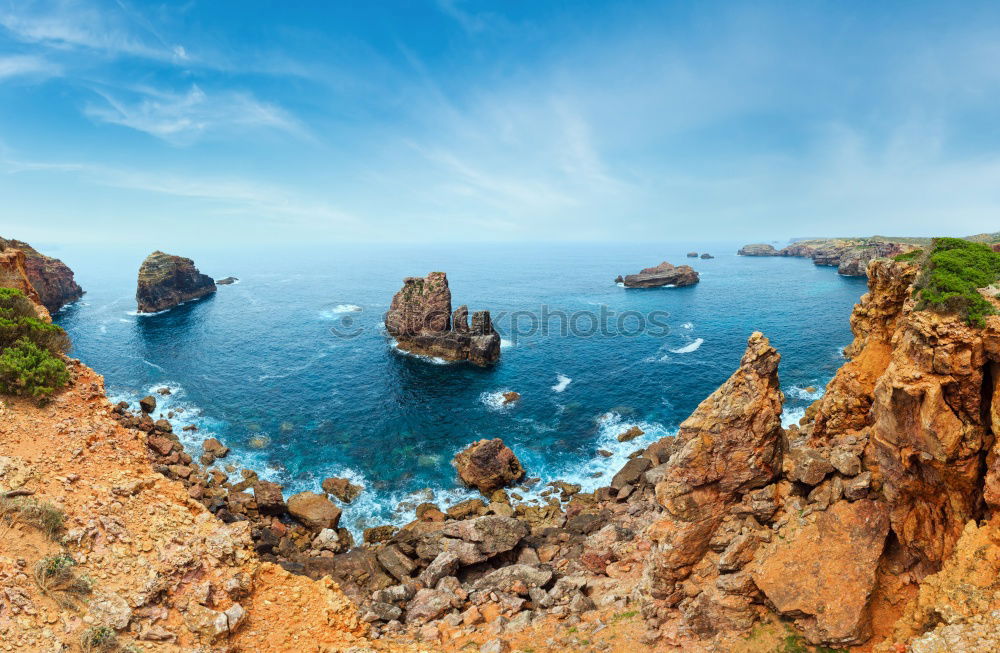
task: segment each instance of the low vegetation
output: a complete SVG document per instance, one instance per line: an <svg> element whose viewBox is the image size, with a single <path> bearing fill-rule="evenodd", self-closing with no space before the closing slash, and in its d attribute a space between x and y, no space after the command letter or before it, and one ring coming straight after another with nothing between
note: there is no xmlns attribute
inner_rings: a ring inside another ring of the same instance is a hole
<svg viewBox="0 0 1000 653"><path fill-rule="evenodd" d="M988 288L1000 278L1000 253L995 252L987 245L954 238L936 238L929 252L918 259L923 268L914 287L919 309L958 314L971 326L985 327L985 316L997 313L993 305L978 290Z"/></svg>
<svg viewBox="0 0 1000 653"><path fill-rule="evenodd" d="M93 581L85 575L77 575L75 571L76 561L69 555L64 553L45 557L36 564L34 572L34 579L40 591L64 608L74 609L78 608L81 601L93 591Z"/></svg>
<svg viewBox="0 0 1000 653"><path fill-rule="evenodd" d="M106 653L120 650L116 631L108 626L98 626L86 629L81 637L81 650L87 653Z"/></svg>
<svg viewBox="0 0 1000 653"><path fill-rule="evenodd" d="M24 524L42 531L51 539L55 540L62 529L65 521L65 515L59 508L47 503L40 502L30 497L17 497L9 498L0 493L0 526L6 527L0 532L6 537L6 532L16 523Z"/></svg>
<svg viewBox="0 0 1000 653"><path fill-rule="evenodd" d="M911 251L896 255L894 258L895 261L916 261L922 258L924 254L924 249L916 249Z"/></svg>
<svg viewBox="0 0 1000 653"><path fill-rule="evenodd" d="M61 357L69 348L69 339L62 328L39 319L32 304L20 290L0 287L0 392L38 398L46 398L69 381L69 374Z"/></svg>

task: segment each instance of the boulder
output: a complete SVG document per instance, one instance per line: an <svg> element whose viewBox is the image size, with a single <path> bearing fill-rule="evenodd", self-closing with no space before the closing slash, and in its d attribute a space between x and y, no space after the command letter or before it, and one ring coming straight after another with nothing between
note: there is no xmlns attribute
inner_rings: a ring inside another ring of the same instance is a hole
<svg viewBox="0 0 1000 653"><path fill-rule="evenodd" d="M216 285L211 278L199 272L191 259L155 251L146 258L139 270L136 296L139 312L152 313L166 310L184 302L201 298L216 292Z"/></svg>
<svg viewBox="0 0 1000 653"><path fill-rule="evenodd" d="M231 277L226 277L215 281L216 285L231 285L239 281L239 279L235 277L229 276Z"/></svg>
<svg viewBox="0 0 1000 653"><path fill-rule="evenodd" d="M810 514L802 527L793 519L759 554L751 571L753 581L779 613L796 618L799 627L811 643L837 647L862 643L871 635L868 606L875 583L877 566L889 528L888 510L883 503L865 499L853 502L839 501L827 510Z"/></svg>
<svg viewBox="0 0 1000 653"><path fill-rule="evenodd" d="M695 251L691 251L693 252L688 252L686 256L689 258L697 258L699 255L699 253Z"/></svg>
<svg viewBox="0 0 1000 653"><path fill-rule="evenodd" d="M341 515L341 510L337 507L325 496L311 492L303 492L291 496L287 502L288 512L309 529L318 531L329 528L336 529Z"/></svg>
<svg viewBox="0 0 1000 653"><path fill-rule="evenodd" d="M333 496L344 503L350 503L359 496L365 487L351 483L348 479L334 477L323 480L321 486L324 492Z"/></svg>
<svg viewBox="0 0 1000 653"><path fill-rule="evenodd" d="M142 412L146 414L150 414L156 409L157 403L156 399L151 394L139 400L139 405Z"/></svg>
<svg viewBox="0 0 1000 653"><path fill-rule="evenodd" d="M710 259L714 259L715 257L709 253L706 252L701 254L700 258L705 260Z"/></svg>
<svg viewBox="0 0 1000 653"><path fill-rule="evenodd" d="M503 443L502 439L496 438L491 440L481 440L474 443L456 455L453 462L463 483L468 486L473 487L488 495L495 490L505 487L523 478L525 474L524 470L513 451Z"/></svg>
<svg viewBox="0 0 1000 653"><path fill-rule="evenodd" d="M257 506L258 512L263 515L278 515L283 513L288 509L283 499L282 488L279 484L267 481L258 480L253 486L254 495Z"/></svg>

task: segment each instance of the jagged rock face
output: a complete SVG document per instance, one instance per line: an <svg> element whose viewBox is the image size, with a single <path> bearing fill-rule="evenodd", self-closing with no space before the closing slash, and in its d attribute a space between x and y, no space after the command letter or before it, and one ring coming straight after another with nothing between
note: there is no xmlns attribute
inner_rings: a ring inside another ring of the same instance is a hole
<svg viewBox="0 0 1000 653"><path fill-rule="evenodd" d="M688 265L675 266L665 261L657 266L643 269L637 274L626 275L622 280L625 287L634 288L647 288L667 286L674 286L679 287L693 285L699 282L698 273Z"/></svg>
<svg viewBox="0 0 1000 653"><path fill-rule="evenodd" d="M23 292L34 305L36 311L43 320L50 321L49 313L29 279L26 268L26 256L22 250L9 248L0 250L0 287L14 288Z"/></svg>
<svg viewBox="0 0 1000 653"><path fill-rule="evenodd" d="M146 258L139 270L136 297L139 311L149 313L166 310L184 302L200 298L216 292L217 288L212 278L199 272L191 259L155 251Z"/></svg>
<svg viewBox="0 0 1000 653"><path fill-rule="evenodd" d="M812 258L816 250L814 246L803 244L793 244L781 249L777 255L789 257L795 257Z"/></svg>
<svg viewBox="0 0 1000 653"><path fill-rule="evenodd" d="M18 249L25 253L25 268L28 279L38 294L42 303L50 313L54 313L67 304L75 301L83 296L83 289L75 282L72 270L61 261L40 253L28 244L21 241L0 238L0 251L7 249Z"/></svg>
<svg viewBox="0 0 1000 653"><path fill-rule="evenodd" d="M869 423L869 412L875 384L888 366L892 349L891 341L905 304L910 296L910 286L918 271L917 267L907 263L880 260L872 263L869 270L869 292L863 296L852 312L851 326L855 339L845 352L852 360L842 366L828 386L817 411L813 433L818 438L826 437L828 433L840 433L861 428Z"/></svg>
<svg viewBox="0 0 1000 653"><path fill-rule="evenodd" d="M513 451L503 443L502 439L496 438L491 440L479 440L455 456L454 463L462 482L468 486L477 488L487 496L493 491L507 486L523 478L525 471Z"/></svg>
<svg viewBox="0 0 1000 653"><path fill-rule="evenodd" d="M799 520L791 520L761 552L751 573L752 580L779 614L797 618L797 625L811 642L839 645L863 643L869 636L868 605L876 580L876 569L889 528L887 509L883 503L869 500L855 502L839 501L827 510L811 513L800 526Z"/></svg>
<svg viewBox="0 0 1000 653"><path fill-rule="evenodd" d="M984 501L994 501L992 465L995 436L994 371L1000 359L1000 317L989 316L986 329L971 328L953 316L914 310L910 286L918 269L913 265L877 259L869 265L870 290L853 312L852 325L856 337L848 352L854 359L842 367L829 385L812 424L805 425L812 446L836 446L850 442L865 448L864 465L881 486L881 495L888 506L892 531L918 576L934 572L951 553L967 521L981 516Z"/></svg>
<svg viewBox="0 0 1000 653"><path fill-rule="evenodd" d="M750 338L739 368L724 384L698 406L694 413L682 423L677 438L682 443L680 450L671 457L656 488L656 497L669 516L650 527L650 534L659 544L659 554L652 567L653 595L674 602L680 600L676 586L704 556L714 535L731 509L745 493L768 484L781 470L781 446L783 433L780 418L784 398L779 388L777 371L780 356L761 333L754 333Z"/></svg>
<svg viewBox="0 0 1000 653"><path fill-rule="evenodd" d="M901 243L887 242L878 242L849 248L841 253L838 265L838 273L847 276L865 276L870 262L877 258L889 258L917 249L915 246Z"/></svg>
<svg viewBox="0 0 1000 653"><path fill-rule="evenodd" d="M452 313L451 294L446 274L442 272L432 272L426 278L412 277L406 278L402 289L394 296L385 320L386 331L396 340L400 348L417 354L438 357L453 361L468 361L481 366L496 364L500 356L500 337L493 327L489 311L480 311L473 314L471 328L468 322L468 306L462 305Z"/></svg>
<svg viewBox="0 0 1000 653"><path fill-rule="evenodd" d="M779 255L777 250L772 245L766 244L747 244L738 250L738 255L745 256L775 256Z"/></svg>

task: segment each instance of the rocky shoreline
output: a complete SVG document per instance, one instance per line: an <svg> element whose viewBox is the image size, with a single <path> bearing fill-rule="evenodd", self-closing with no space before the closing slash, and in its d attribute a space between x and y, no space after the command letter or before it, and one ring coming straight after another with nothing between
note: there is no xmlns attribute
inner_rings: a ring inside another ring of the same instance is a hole
<svg viewBox="0 0 1000 653"><path fill-rule="evenodd" d="M459 478L484 496L447 505L421 503L411 524L368 528L360 543L340 524L341 508L366 490L343 479L325 479L318 488L286 497L281 486L227 464L227 445L209 437L198 451L186 451L154 396L142 398L137 412L107 403L101 379L78 361L68 360L73 382L44 407L25 398L0 403L1 527L15 529L0 557L0 649L64 650L66 637L126 636L153 650L278 650L299 636L350 652L478 649L482 652L593 650L771 651L778 646L851 648L882 653L1000 649L998 577L1000 569L1000 315L989 315L979 329L953 315L917 310L912 291L918 265L878 258L867 265L869 290L852 312L849 358L797 425L782 427L781 357L762 333L751 334L739 366L680 426L678 434L637 449L606 486L587 494L571 483L552 482L539 503L522 499L536 481L499 438L475 441L455 459ZM45 578L54 561L90 573L82 618L59 606ZM5 253L4 278L27 286L22 253ZM30 515L62 515L47 537ZM642 434L630 428L617 438L625 443Z"/></svg>
<svg viewBox="0 0 1000 653"><path fill-rule="evenodd" d="M876 258L889 258L919 249L925 243L899 242L875 237L867 239L814 239L798 241L779 250L768 244L751 244L743 246L737 253L742 256L788 256L812 259L815 265L838 267L838 274L846 276L866 276L866 271L869 263ZM907 239L915 241L920 239Z"/></svg>

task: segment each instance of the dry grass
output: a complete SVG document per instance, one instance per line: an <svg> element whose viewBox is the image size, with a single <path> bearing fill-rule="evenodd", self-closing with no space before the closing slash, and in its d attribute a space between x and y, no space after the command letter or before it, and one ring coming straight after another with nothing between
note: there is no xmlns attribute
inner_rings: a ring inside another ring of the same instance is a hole
<svg viewBox="0 0 1000 653"><path fill-rule="evenodd" d="M16 497L10 498L0 495L0 538L7 536L10 529L16 524L24 524L42 531L51 539L55 540L62 529L65 519L65 514L58 508L48 503L40 502L30 497Z"/></svg>
<svg viewBox="0 0 1000 653"><path fill-rule="evenodd" d="M36 564L34 572L34 579L40 591L57 603L60 607L76 610L79 606L92 591L94 583L86 576L78 576L74 570L76 563L69 554L60 554L45 557Z"/></svg>

